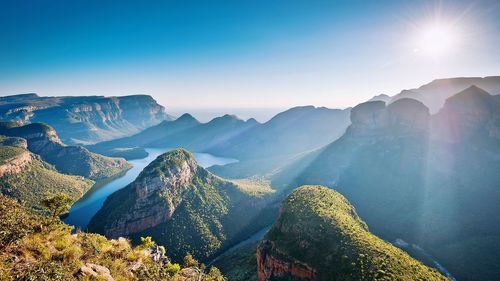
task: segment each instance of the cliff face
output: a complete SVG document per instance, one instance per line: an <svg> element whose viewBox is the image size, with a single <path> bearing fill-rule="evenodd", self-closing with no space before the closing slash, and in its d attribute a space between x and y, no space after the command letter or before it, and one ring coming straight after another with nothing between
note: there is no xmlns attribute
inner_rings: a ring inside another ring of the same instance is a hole
<svg viewBox="0 0 500 281"><path fill-rule="evenodd" d="M78 146L64 146L53 128L45 124L39 123L34 123L22 126L21 124L10 122L0 122L0 134L24 139L27 144L27 148L32 152L41 156L43 160L55 166L61 172L75 175L79 175L93 179L101 179L115 175L131 167L123 158L111 158L93 153L82 147Z"/></svg>
<svg viewBox="0 0 500 281"><path fill-rule="evenodd" d="M62 140L66 143L73 144L87 144L130 135L148 127L155 125L164 120L172 119L165 113L165 109L149 96L141 95L118 97L89 96L85 97L40 97L35 94L9 96L0 98L0 119L24 122L41 122L48 123L58 131Z"/></svg>
<svg viewBox="0 0 500 281"><path fill-rule="evenodd" d="M259 222L253 222L257 215L266 205L266 197L265 192L253 193L249 183L242 189L234 183L215 176L197 164L192 154L182 149L177 149L161 155L144 169L133 183L113 194L107 199L102 208L92 219L88 226L90 230L104 234L109 237L127 236L134 240L144 236L152 236L155 241L162 245L166 246L173 258L179 260L187 253L193 254L197 259L204 260L210 257L220 250L239 239L245 238L238 236L245 235L244 229L252 227L255 223L259 228Z"/></svg>
<svg viewBox="0 0 500 281"><path fill-rule="evenodd" d="M258 281L277 280L379 280L387 279L398 280L447 280L444 276L413 259L404 252L370 233L366 225L357 215L354 209L344 197L331 189L319 186L304 186L296 190L286 198L277 220L258 247L257 252Z"/></svg>
<svg viewBox="0 0 500 281"><path fill-rule="evenodd" d="M266 240L261 243L257 249L257 273L259 281L270 280L276 280L276 279L288 277L288 280L316 280L316 270L308 265L282 253L276 247L274 242Z"/></svg>

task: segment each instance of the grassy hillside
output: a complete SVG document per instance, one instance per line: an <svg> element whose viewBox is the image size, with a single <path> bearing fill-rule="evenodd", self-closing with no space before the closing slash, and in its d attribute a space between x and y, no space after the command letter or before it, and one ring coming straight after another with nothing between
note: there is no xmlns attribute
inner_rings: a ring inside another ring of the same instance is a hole
<svg viewBox="0 0 500 281"><path fill-rule="evenodd" d="M0 280L147 280L186 280L219 281L224 280L216 268L208 270L199 267L195 260L190 259L182 266L170 262L168 257L151 240L146 240L140 245L133 248L127 239L109 240L100 235L80 232L72 234L70 227L58 221L32 213L13 200L0 195L0 261Z"/></svg>
<svg viewBox="0 0 500 281"><path fill-rule="evenodd" d="M32 158L32 162L26 166L22 168L22 171L15 173L7 173L0 177L0 193L16 198L27 205L36 209L44 209L40 205L40 201L44 196L48 194L65 193L72 199L76 201L79 198L93 185L93 181L84 178L79 176L72 176L59 173L49 165L38 158L34 155L21 148L5 146L0 146L0 165L7 164L7 160L24 153L29 153Z"/></svg>
<svg viewBox="0 0 500 281"><path fill-rule="evenodd" d="M325 187L317 186L304 186L294 191L284 202L278 219L264 239L272 242L273 248L267 254L283 260L301 261L316 270L316 280L447 280L441 274L417 261L404 252L370 233L367 226L357 215L354 209L344 197L335 191Z"/></svg>

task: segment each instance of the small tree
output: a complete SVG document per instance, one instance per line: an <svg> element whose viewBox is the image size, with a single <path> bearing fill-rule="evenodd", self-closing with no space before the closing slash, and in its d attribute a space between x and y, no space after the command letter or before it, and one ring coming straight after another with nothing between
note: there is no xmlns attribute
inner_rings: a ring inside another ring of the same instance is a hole
<svg viewBox="0 0 500 281"><path fill-rule="evenodd" d="M58 194L46 196L41 202L41 204L47 208L53 218L57 218L58 217L65 212L71 207L72 199L67 195L63 193L58 193Z"/></svg>
<svg viewBox="0 0 500 281"><path fill-rule="evenodd" d="M207 274L204 276L203 281L225 281L228 279L225 279L225 278L217 267L213 266L212 266Z"/></svg>
<svg viewBox="0 0 500 281"><path fill-rule="evenodd" d="M184 257L183 262L183 267L198 267L199 264L197 260L189 253Z"/></svg>
<svg viewBox="0 0 500 281"><path fill-rule="evenodd" d="M148 237L140 237L141 243L139 247L141 248L139 249L148 249L155 245L156 243L153 241L151 236L146 236Z"/></svg>

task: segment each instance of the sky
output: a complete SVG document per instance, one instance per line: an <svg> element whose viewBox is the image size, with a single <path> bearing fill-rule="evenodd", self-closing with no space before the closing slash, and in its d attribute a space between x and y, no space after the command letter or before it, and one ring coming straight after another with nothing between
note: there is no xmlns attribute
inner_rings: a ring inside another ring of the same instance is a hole
<svg viewBox="0 0 500 281"><path fill-rule="evenodd" d="M279 1L157 1L31 0L15 1L0 0L0 96L32 92L42 95L116 95L149 94L173 112L196 110L201 112L250 109L278 109L301 105L313 105L334 108L347 108L381 93L395 95L403 89L414 88L438 78L500 75L500 1L382 1L297 1L293 0ZM441 32L434 32L437 25Z"/></svg>

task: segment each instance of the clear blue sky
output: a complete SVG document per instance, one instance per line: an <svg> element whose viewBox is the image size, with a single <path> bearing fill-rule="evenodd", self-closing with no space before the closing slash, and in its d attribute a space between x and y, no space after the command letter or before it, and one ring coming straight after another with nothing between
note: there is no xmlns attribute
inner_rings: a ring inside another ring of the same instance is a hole
<svg viewBox="0 0 500 281"><path fill-rule="evenodd" d="M381 93L395 94L404 88L411 88L441 77L500 75L500 1L247 1L96 1L88 0L14 1L0 0L0 95L34 92L44 95L104 95L151 94L166 107L207 108L284 107L309 104L331 107L348 107ZM424 52L416 42L417 34L431 22L437 21L453 28L454 41L438 57Z"/></svg>

